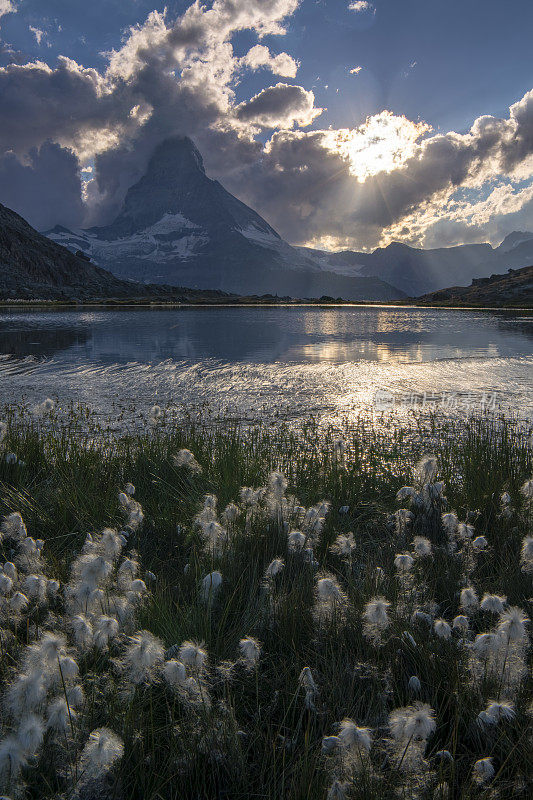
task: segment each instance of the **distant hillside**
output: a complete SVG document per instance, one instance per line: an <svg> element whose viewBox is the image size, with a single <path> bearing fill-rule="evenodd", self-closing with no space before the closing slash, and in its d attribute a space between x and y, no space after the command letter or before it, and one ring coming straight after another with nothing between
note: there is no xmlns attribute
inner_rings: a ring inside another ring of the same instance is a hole
<svg viewBox="0 0 533 800"><path fill-rule="evenodd" d="M533 233L516 231L507 236L496 249L487 243L453 246L425 250L394 241L386 247L377 249L370 253L343 251L334 253L303 248L298 248L322 269L329 270L347 275L370 276L379 278L413 296L440 290L455 284L459 285L467 283L475 278L527 266L533 262Z"/></svg>
<svg viewBox="0 0 533 800"><path fill-rule="evenodd" d="M510 269L506 274L474 279L469 287L457 286L427 294L418 298L417 302L429 305L458 305L481 306L510 307L533 307L533 266L515 270Z"/></svg>

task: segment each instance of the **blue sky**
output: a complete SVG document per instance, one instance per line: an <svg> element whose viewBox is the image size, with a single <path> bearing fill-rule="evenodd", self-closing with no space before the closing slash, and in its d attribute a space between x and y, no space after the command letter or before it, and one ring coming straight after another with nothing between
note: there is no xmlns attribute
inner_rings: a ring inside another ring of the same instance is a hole
<svg viewBox="0 0 533 800"><path fill-rule="evenodd" d="M238 0L230 6L247 8L247 20L232 21L222 35L220 19L228 20L224 0L205 3L204 12L214 7L213 19L203 12L196 15L211 38L201 40L192 67L189 56L169 50L168 41L191 15L190 2L147 2L143 0L0 0L0 95L4 80L8 97L28 97L28 102L9 102L0 112L9 115L10 129L0 141L7 163L0 169L0 201L8 201L1 182L14 174L15 161L44 180L38 152L45 142L70 152L56 155L93 177L76 209L89 222L113 213L127 184L144 165L149 148L166 135L190 134L204 151L208 169L269 219L290 241L367 249L396 237L422 246L497 239L516 227L532 226L529 99L533 78L530 37L533 29L533 4L522 0L401 0L378 0L374 3L339 0ZM63 75L58 69L58 57L71 59L65 79L64 102L73 112L63 124L43 121L38 101L50 90L56 103ZM476 119L487 116L507 123L501 126L500 145L496 149L483 132L475 146L463 139L459 166L456 140L433 138L450 133L468 135ZM362 127L356 141L383 137L386 154L363 173L352 162L365 160L366 147L354 149L351 132ZM210 103L194 79L186 91L180 83L184 63L190 76L207 64L217 76ZM88 67L108 83L96 89L97 98L87 95L87 116L77 105L72 79L89 83ZM284 52L296 63L293 69L239 62L258 43L271 60ZM441 149L452 150L449 172L436 183L427 180L432 168L427 159L438 151L438 170L444 170ZM122 52L130 70L127 75L109 72L109 51ZM421 189L400 202L398 196L407 168ZM508 108L519 101L524 102L519 131ZM158 34L148 36L147 16L163 11L154 25ZM169 77L176 81L176 96L164 105ZM288 177L283 187L273 185L272 173L281 171ZM52 72L36 76L35 62L44 62ZM141 98L135 126L130 115L136 98ZM133 48L131 26L137 26L140 43ZM231 73L221 67L224 56L235 64ZM517 139L514 154L509 156L508 138ZM303 182L297 173L304 171L316 177ZM124 108L126 85L132 108ZM368 199L377 212L369 220ZM132 150L139 153L136 165L128 154ZM326 181L325 200L318 189ZM395 121L405 119L401 132ZM57 207L58 222L65 211Z"/></svg>

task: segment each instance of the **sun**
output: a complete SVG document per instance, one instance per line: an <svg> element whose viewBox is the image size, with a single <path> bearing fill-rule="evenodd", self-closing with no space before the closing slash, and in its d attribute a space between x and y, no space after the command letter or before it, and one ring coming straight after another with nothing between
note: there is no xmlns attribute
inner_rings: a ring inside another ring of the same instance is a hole
<svg viewBox="0 0 533 800"><path fill-rule="evenodd" d="M381 172L390 172L400 167L414 154L420 138L432 129L426 122L414 122L403 116L394 115L391 111L384 110L378 114L371 116L358 128L331 130L325 132L326 144L331 151L338 152L348 160L350 172L361 182Z"/></svg>

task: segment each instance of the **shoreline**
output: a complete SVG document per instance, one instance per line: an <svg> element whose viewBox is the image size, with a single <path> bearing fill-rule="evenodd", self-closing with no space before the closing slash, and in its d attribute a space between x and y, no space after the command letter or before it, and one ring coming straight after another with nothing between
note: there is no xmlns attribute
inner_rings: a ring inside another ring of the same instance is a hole
<svg viewBox="0 0 533 800"><path fill-rule="evenodd" d="M348 307L391 308L440 310L497 311L507 311L533 312L533 306L506 306L443 304L426 304L408 303L404 301L376 302L365 301L353 302L348 301L342 302L307 301L283 302L244 302L212 303L206 302L196 303L170 302L98 301L76 302L44 300L34 301L29 300L18 302L0 301L0 309L7 308L70 308L75 310L87 308L92 308L116 310L122 308L154 309L165 308L181 309L196 308L259 308L263 307L274 308L341 308Z"/></svg>

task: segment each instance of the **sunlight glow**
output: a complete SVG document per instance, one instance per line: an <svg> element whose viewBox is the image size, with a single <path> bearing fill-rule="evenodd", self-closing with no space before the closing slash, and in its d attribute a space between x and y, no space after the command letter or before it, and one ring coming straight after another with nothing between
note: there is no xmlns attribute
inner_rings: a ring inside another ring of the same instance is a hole
<svg viewBox="0 0 533 800"><path fill-rule="evenodd" d="M431 130L431 126L423 122L414 122L403 116L398 116L386 110L367 118L362 125L354 129L343 129L326 131L326 143L331 151L338 152L349 161L350 171L361 183L368 178L381 172L389 172L402 166L415 152L418 141L422 136Z"/></svg>

